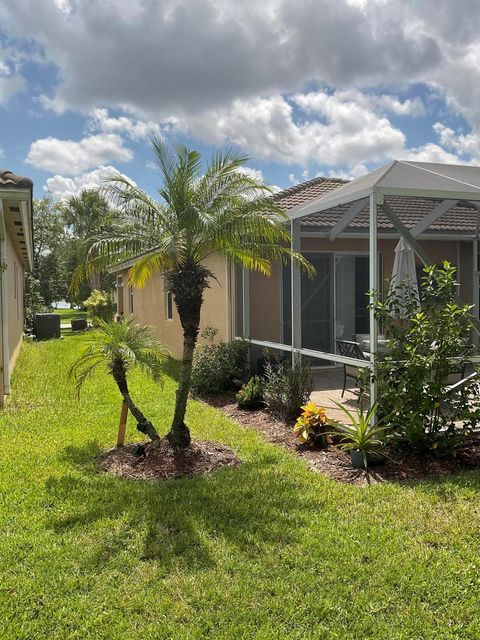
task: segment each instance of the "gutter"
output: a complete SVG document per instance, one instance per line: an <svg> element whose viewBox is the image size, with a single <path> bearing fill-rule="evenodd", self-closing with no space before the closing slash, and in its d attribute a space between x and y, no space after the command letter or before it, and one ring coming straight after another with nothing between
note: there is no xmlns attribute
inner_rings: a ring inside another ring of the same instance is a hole
<svg viewBox="0 0 480 640"><path fill-rule="evenodd" d="M1 271L0 284L0 305L1 321L2 343L3 369L3 395L10 395L10 373L9 350L8 321L8 280L6 264L6 235L5 220L3 206L3 202L0 198L0 267ZM3 397L0 399L3 405Z"/></svg>

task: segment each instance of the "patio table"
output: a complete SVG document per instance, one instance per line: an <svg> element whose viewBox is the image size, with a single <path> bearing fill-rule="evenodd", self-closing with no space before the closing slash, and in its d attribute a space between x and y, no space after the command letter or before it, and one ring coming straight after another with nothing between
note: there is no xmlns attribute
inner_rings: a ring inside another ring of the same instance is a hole
<svg viewBox="0 0 480 640"><path fill-rule="evenodd" d="M359 344L361 350L367 353L370 353L370 336L367 334L356 334L355 339ZM378 337L378 353L386 353L387 349L387 340L385 335L381 334Z"/></svg>

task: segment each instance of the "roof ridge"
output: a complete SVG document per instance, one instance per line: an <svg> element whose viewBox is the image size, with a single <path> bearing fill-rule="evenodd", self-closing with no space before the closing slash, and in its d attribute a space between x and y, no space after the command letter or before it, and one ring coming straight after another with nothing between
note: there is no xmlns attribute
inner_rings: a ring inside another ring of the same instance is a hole
<svg viewBox="0 0 480 640"><path fill-rule="evenodd" d="M351 181L341 178L318 176L311 179L301 183L292 186L275 193L273 196L274 200L280 199L300 192L308 188L308 187L326 182L337 182L343 184Z"/></svg>

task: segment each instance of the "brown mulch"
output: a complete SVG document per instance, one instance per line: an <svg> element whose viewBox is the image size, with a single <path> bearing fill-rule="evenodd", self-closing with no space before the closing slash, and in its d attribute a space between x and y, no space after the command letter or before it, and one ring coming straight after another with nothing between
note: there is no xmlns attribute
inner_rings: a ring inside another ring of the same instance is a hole
<svg viewBox="0 0 480 640"><path fill-rule="evenodd" d="M193 439L190 447L184 451L172 447L166 439L162 438L158 441L132 444L119 448L112 449L103 454L101 461L102 468L106 471L120 477L149 480L161 480L175 478L180 478L193 475L204 475L224 467L237 467L242 463L230 447L216 442L202 441ZM139 445L143 448L139 451L145 455L134 455Z"/></svg>
<svg viewBox="0 0 480 640"><path fill-rule="evenodd" d="M241 425L253 428L262 433L267 441L291 450L306 462L312 470L323 473L334 480L354 484L364 484L377 482L421 479L436 475L452 475L462 470L480 468L480 434L473 437L465 448L457 453L457 458L441 458L430 455L417 455L403 451L397 448L389 447L386 452L386 456L381 458L377 463L369 465L368 472L352 467L349 454L334 446L329 446L323 449L306 447L298 444L292 433L292 424L288 425L276 419L265 410L250 411L238 408L233 395L227 394L204 399L204 401L220 410Z"/></svg>

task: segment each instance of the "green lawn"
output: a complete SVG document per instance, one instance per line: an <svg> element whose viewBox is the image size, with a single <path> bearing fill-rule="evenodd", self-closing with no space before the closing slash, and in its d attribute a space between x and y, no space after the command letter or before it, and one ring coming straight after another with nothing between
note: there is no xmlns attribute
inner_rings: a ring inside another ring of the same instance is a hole
<svg viewBox="0 0 480 640"><path fill-rule="evenodd" d="M64 323L69 322L73 319L78 318L87 318L87 312L75 309L64 308L58 309L52 308L50 312L56 313L61 315L61 322Z"/></svg>
<svg viewBox="0 0 480 640"><path fill-rule="evenodd" d="M64 374L83 339L81 335L50 342L24 345L15 373L11 406L0 415L0 615L2 640L71 639L253 639L463 639L480 637L480 473L469 472L453 478L413 484L386 484L363 488L339 484L310 471L292 455L266 443L254 432L240 428L212 408L191 402L188 419L196 437L217 439L234 447L244 461L242 468L221 470L212 476L156 483L123 480L99 474L92 461L97 452L114 443L120 403L113 383L105 376L88 381L82 403L78 404ZM174 383L168 379L161 393L153 383L136 374L131 390L162 430L166 430L174 396ZM130 424L129 438L136 438L134 424Z"/></svg>

